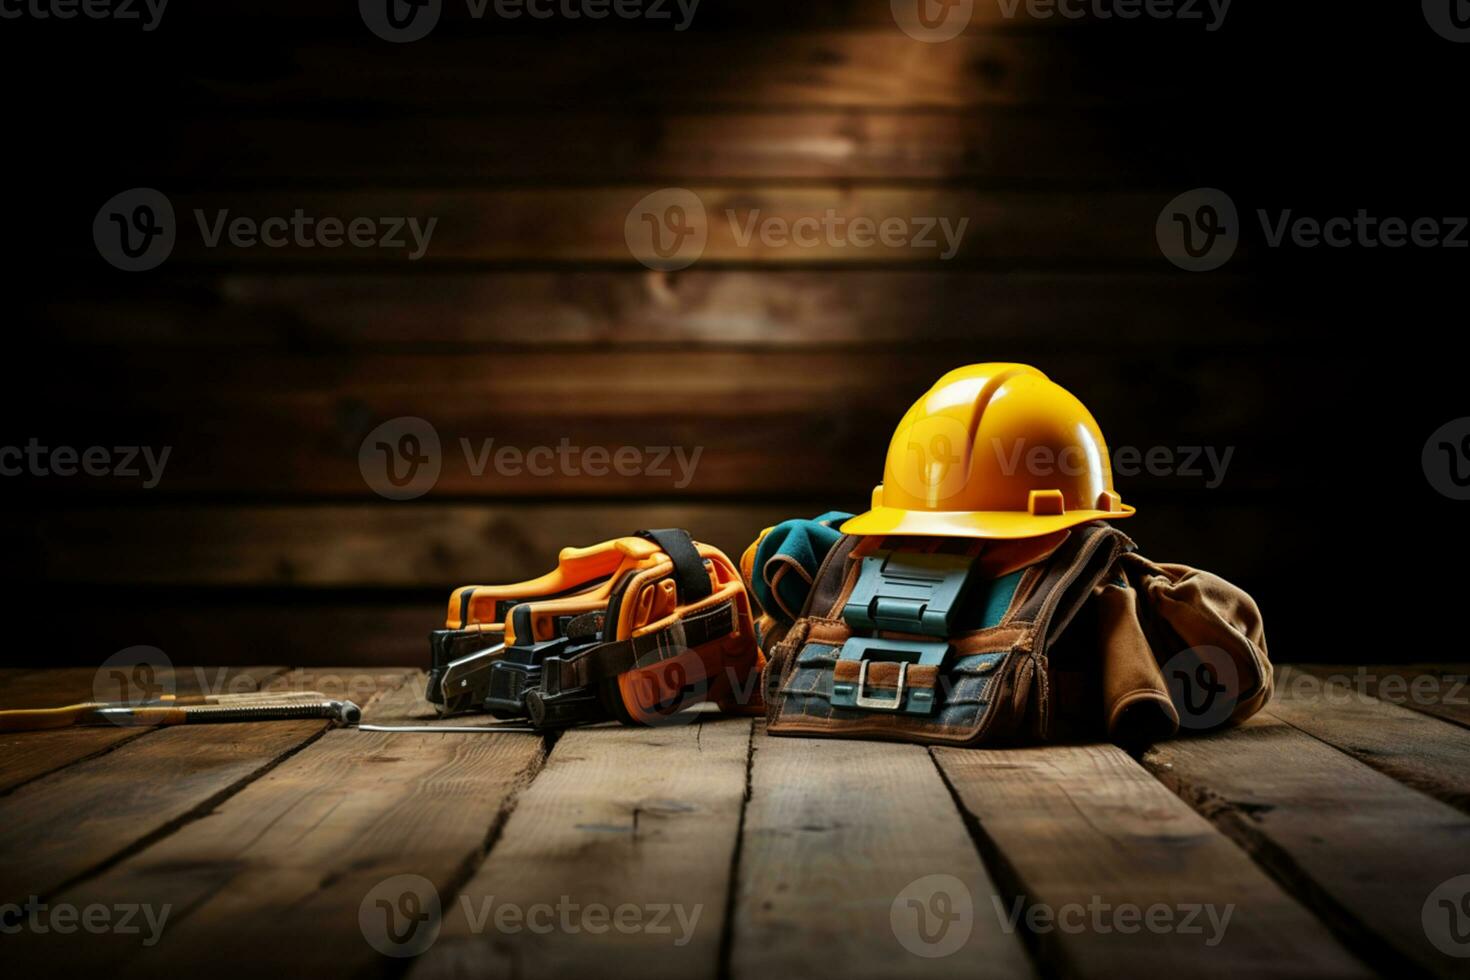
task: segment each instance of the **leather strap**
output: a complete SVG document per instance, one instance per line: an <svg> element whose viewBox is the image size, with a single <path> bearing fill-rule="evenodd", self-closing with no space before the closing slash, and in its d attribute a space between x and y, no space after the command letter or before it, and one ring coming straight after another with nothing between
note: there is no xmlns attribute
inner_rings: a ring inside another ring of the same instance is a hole
<svg viewBox="0 0 1470 980"><path fill-rule="evenodd" d="M558 673L557 690L563 691L587 686L674 657L732 633L735 629L735 611L732 603L724 603L685 617L666 628L626 640L603 643L555 663Z"/></svg>
<svg viewBox="0 0 1470 980"><path fill-rule="evenodd" d="M709 597L713 591L704 562L687 531L680 529L638 530L635 535L655 543L672 561L674 568L673 576L680 606L689 606Z"/></svg>

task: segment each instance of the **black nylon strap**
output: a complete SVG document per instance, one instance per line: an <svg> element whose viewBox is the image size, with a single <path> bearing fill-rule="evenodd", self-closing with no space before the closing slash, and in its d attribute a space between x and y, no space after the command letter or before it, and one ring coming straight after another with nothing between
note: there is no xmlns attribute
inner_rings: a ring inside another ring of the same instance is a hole
<svg viewBox="0 0 1470 980"><path fill-rule="evenodd" d="M734 606L730 603L722 604L683 618L668 628L626 640L601 644L558 662L559 691L588 686L678 655L735 632Z"/></svg>
<svg viewBox="0 0 1470 980"><path fill-rule="evenodd" d="M708 597L713 593L704 562L687 531L680 529L653 529L636 531L636 536L649 540L658 545L672 561L674 568L674 578L680 605L690 605Z"/></svg>

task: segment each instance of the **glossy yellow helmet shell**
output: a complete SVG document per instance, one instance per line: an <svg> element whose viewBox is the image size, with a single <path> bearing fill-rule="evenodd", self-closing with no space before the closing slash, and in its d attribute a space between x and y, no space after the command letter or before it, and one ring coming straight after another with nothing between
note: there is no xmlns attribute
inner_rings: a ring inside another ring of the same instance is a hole
<svg viewBox="0 0 1470 980"><path fill-rule="evenodd" d="M873 492L871 510L844 523L843 533L863 535L907 534L931 536L1013 539L1044 535L1092 520L1124 518L1135 512L1114 492L1108 448L1092 415L1077 398L1033 367L1009 362L969 365L947 373L911 407L900 422L888 449L883 482Z"/></svg>

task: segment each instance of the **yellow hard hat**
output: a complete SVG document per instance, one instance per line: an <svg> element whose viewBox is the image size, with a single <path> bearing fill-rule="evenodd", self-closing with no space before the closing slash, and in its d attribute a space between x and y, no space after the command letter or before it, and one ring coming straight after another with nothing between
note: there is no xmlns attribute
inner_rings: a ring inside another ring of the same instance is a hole
<svg viewBox="0 0 1470 980"><path fill-rule="evenodd" d="M947 373L909 409L896 430L887 453L883 483L873 490L872 509L842 524L843 533L862 535L908 534L930 536L1014 539L1044 535L1089 521L1130 516L1134 511L1114 492L1108 450L1094 418L1077 398L1033 367L1009 362L969 365Z"/></svg>

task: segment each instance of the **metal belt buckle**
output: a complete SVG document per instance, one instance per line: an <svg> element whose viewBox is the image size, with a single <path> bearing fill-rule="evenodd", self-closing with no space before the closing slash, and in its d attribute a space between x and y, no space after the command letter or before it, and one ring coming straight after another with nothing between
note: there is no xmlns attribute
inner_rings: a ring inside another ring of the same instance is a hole
<svg viewBox="0 0 1470 980"><path fill-rule="evenodd" d="M852 637L844 644L838 656L840 661L859 661L858 676L855 682L834 680L831 702L834 706L868 710L923 715L932 713L935 702L935 691L930 688L908 686L907 668L911 665L941 666L949 653L949 643L945 640L926 641L861 637ZM868 686L868 668L872 661L898 662L899 670L895 693L892 697L870 694Z"/></svg>
<svg viewBox="0 0 1470 980"><path fill-rule="evenodd" d="M897 711L902 706L906 683L907 662L900 662L896 692L892 698L871 696L866 693L867 672L870 661L865 659L861 661L856 689L854 693L853 702L856 707L872 710Z"/></svg>

